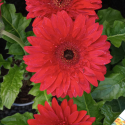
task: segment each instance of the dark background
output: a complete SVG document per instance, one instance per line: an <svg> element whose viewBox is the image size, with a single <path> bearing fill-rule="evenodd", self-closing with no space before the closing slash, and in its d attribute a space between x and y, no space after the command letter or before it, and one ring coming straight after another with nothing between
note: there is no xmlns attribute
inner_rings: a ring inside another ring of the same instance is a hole
<svg viewBox="0 0 125 125"><path fill-rule="evenodd" d="M102 0L102 8L100 9L105 9L109 7L111 7L111 8L119 10L124 18L125 18L125 0ZM25 6L26 8L25 0L6 0L7 4L8 3L16 4L15 5L17 12L18 13L22 13L23 16L26 16L28 12L26 11ZM0 40L0 54L2 54L5 60L9 55L6 53L9 51L5 50L4 50L6 42L5 40L1 39ZM28 30L32 30L32 26L31 25L26 29Z"/></svg>

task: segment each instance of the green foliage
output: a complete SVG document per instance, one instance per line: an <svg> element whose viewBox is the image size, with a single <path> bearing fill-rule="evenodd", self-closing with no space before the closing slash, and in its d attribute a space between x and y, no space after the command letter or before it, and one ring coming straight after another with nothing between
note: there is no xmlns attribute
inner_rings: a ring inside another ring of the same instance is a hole
<svg viewBox="0 0 125 125"><path fill-rule="evenodd" d="M120 11L113 9L109 7L108 9L99 10L98 12L99 20L96 21L100 23L98 24L103 24L104 29L103 30L103 35L107 35L108 36L108 40L110 40L112 44L116 47L120 47L121 46L121 42L124 41L125 41L125 24L124 20L125 21L120 12Z"/></svg>
<svg viewBox="0 0 125 125"><path fill-rule="evenodd" d="M104 125L111 125L114 121L119 115L121 113L118 113L114 112L116 113L112 112L112 111L111 107L107 105L103 105L103 107L101 109L102 114L106 115L105 116L105 118L103 124Z"/></svg>
<svg viewBox="0 0 125 125"><path fill-rule="evenodd" d="M77 108L79 111L82 110L86 110L88 115L90 115L92 117L96 117L96 121L92 124L95 125L102 125L101 121L103 117L103 115L101 115L101 110L99 109L103 106L104 102L103 101L99 103L99 104L94 101L91 95L92 94L88 94L84 92L83 96L82 97L78 97L78 96L75 98L73 98L75 104L77 104Z"/></svg>
<svg viewBox="0 0 125 125"><path fill-rule="evenodd" d="M3 78L3 82L1 84L1 94L3 105L5 105L7 108L11 108L11 106L14 102L19 92L20 87L21 89L22 83L22 82L24 70L20 69L22 68L21 66L19 67L15 65L13 68L10 68L9 73L5 76Z"/></svg>
<svg viewBox="0 0 125 125"><path fill-rule="evenodd" d="M106 104L111 106L112 107L112 111L115 112L122 112L125 108L125 97L121 97L123 96L119 97L118 99L114 99L111 101L107 101Z"/></svg>
<svg viewBox="0 0 125 125"><path fill-rule="evenodd" d="M1 1L5 3L7 2L4 0Z"/></svg>
<svg viewBox="0 0 125 125"><path fill-rule="evenodd" d="M36 84L35 84L33 88L30 90L29 94L36 96L34 100L33 99L34 102L32 107L33 109L37 109L37 105L40 104L44 105L45 101L46 101L50 104L51 103L51 99L52 95L51 94L47 95L46 91L41 91L39 90L40 86L40 83Z"/></svg>
<svg viewBox="0 0 125 125"><path fill-rule="evenodd" d="M110 26L109 22L105 21L104 21L103 25L104 27L103 31L103 35L107 35L108 36L107 40L110 40L112 44L116 47L120 47L121 46L121 42L124 41L125 41L125 23L121 21L114 21L112 26L111 24Z"/></svg>
<svg viewBox="0 0 125 125"><path fill-rule="evenodd" d="M99 10L97 14L99 18L97 21L98 22L100 23L98 24L103 24L104 22L105 21L109 23L110 24L111 24L116 20L123 20L123 18L120 12L120 11L113 9L109 7L108 9Z"/></svg>
<svg viewBox="0 0 125 125"><path fill-rule="evenodd" d="M105 78L105 80L100 82L98 87L92 92L92 95L94 99L101 99L111 101L113 99L118 99L121 95L122 97L125 91L125 67L117 65L113 68L113 72L115 72L109 75L109 76Z"/></svg>
<svg viewBox="0 0 125 125"><path fill-rule="evenodd" d="M30 31L26 32L26 34L27 38L29 36L35 36L34 32L33 31ZM30 42L29 44L28 40L25 41L25 46L30 46Z"/></svg>
<svg viewBox="0 0 125 125"><path fill-rule="evenodd" d="M0 121L0 125L4 125L1 123Z"/></svg>
<svg viewBox="0 0 125 125"><path fill-rule="evenodd" d="M14 55L24 55L24 51L23 50L20 46L19 44L15 43L13 45L12 43L9 49L9 52L7 53Z"/></svg>
<svg viewBox="0 0 125 125"><path fill-rule="evenodd" d="M123 66L125 67L125 57L122 61Z"/></svg>
<svg viewBox="0 0 125 125"><path fill-rule="evenodd" d="M118 63L124 58L125 52L124 45L125 47L125 42L122 42L121 46L118 48L113 45L112 44L110 50L111 48L111 54L113 57L111 60L111 64L113 65Z"/></svg>
<svg viewBox="0 0 125 125"><path fill-rule="evenodd" d="M24 18L21 13L16 13L16 10L14 5L12 4L3 4L1 8L2 18L5 25L5 30L9 31L16 35L17 36L22 39L22 42L25 38L25 33L24 35L26 27L28 26L31 20L27 20L25 16Z"/></svg>
<svg viewBox="0 0 125 125"><path fill-rule="evenodd" d="M67 95L63 98L60 97L58 98L60 101L64 101L62 100L67 99L68 102L70 99L71 98Z"/></svg>
<svg viewBox="0 0 125 125"><path fill-rule="evenodd" d="M15 35L19 38L21 39L21 40L24 44L27 43L27 35L25 32L26 27L28 26L31 20L29 19L28 21L25 16L24 18L21 13L16 13L16 10L14 5L12 4L3 4L1 8L2 15L2 19L3 21L5 26L5 30ZM15 41L8 37L4 35L3 34L3 38L9 42L10 42L9 53L15 55L24 55L23 49L22 49L20 45L18 45ZM28 34L29 36L30 34L30 33ZM16 49L13 49L14 48Z"/></svg>
<svg viewBox="0 0 125 125"><path fill-rule="evenodd" d="M9 116L1 120L1 124L2 123L5 125L28 125L27 120L29 119L33 119L33 114L31 113L25 112L27 113L21 114L17 113L11 116Z"/></svg>
<svg viewBox="0 0 125 125"><path fill-rule="evenodd" d="M0 53L0 67L3 65L4 68L9 69L12 62L12 58L11 57L6 60L4 60L2 55Z"/></svg>
<svg viewBox="0 0 125 125"><path fill-rule="evenodd" d="M0 110L3 110L3 105L1 95L1 82L0 84Z"/></svg>

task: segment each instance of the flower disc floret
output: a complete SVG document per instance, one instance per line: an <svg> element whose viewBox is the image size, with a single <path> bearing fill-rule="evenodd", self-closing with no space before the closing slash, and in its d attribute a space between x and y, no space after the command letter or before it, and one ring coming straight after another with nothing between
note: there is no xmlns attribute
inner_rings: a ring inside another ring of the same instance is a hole
<svg viewBox="0 0 125 125"><path fill-rule="evenodd" d="M77 17L75 21L72 21L71 17L64 11L62 11L57 13L57 15L53 14L51 19L45 17L45 18L38 23L36 27L33 27L33 30L36 36L32 36L28 37L28 41L30 42L32 46L26 46L24 49L30 54L23 57L25 63L29 66L25 69L30 72L37 72L32 76L31 81L35 83L41 83L40 90L42 91L47 89L47 94L51 94L58 97L65 97L67 94L71 97L82 96L84 91L90 93L91 90L90 83L96 87L98 86L97 80L103 81L106 70L105 64L110 63L111 56L109 51L110 43L106 41L107 37L106 35L101 35L103 30L103 26L95 22L95 18L90 18L82 14Z"/></svg>
<svg viewBox="0 0 125 125"><path fill-rule="evenodd" d="M73 104L73 99L72 99L67 102L67 100L66 99L62 101L61 105L60 106L55 98L53 98L52 103L52 107L51 107L46 100L45 105L45 106L39 104L38 107L38 111L39 109L40 114L35 114L34 117L36 119L29 119L28 122L29 125L93 125L91 124L95 121L95 117L90 117L89 115L85 115L87 114L87 111L83 110L79 111L77 111L77 105L75 104Z"/></svg>

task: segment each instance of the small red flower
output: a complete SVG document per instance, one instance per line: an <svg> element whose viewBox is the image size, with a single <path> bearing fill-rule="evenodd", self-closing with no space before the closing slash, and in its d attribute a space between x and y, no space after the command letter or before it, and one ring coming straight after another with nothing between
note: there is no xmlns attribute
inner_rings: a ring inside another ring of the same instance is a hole
<svg viewBox="0 0 125 125"><path fill-rule="evenodd" d="M98 23L95 23L95 18L87 18L89 16L79 15L74 22L72 20L66 12L62 11L57 13L57 15L52 15L51 19L45 17L45 18L38 23L36 27L33 28L36 37L34 36L28 37L28 41L30 42L32 46L26 46L24 49L31 55L27 55L23 58L28 67L25 69L30 72L36 72L30 80L35 83L41 83L40 90L42 91L47 89L47 94L51 93L54 96L61 97L65 97L67 94L71 97L81 96L85 90L89 94L91 90L90 83L97 87L98 85L97 80L104 81L104 75L106 72L106 67L103 65L110 63L111 56L109 51L110 43L106 41L107 37L106 35L101 35L103 30L103 26Z"/></svg>
<svg viewBox="0 0 125 125"><path fill-rule="evenodd" d="M78 14L85 14L90 16L91 17L93 16L97 18L97 16L95 12L95 10L100 9L102 7L101 0L26 0L27 8L26 6L26 10L30 13L27 16L27 20L28 18L41 17L51 17L52 14L56 14L57 12L58 11L65 10L70 16L71 17L75 18Z"/></svg>
<svg viewBox="0 0 125 125"><path fill-rule="evenodd" d="M73 99L72 99L67 102L67 100L66 99L62 101L61 106L58 104L55 98L53 98L52 103L52 107L51 107L46 100L45 105L45 106L39 104L38 107L38 111L39 109L40 114L36 114L34 115L35 119L30 119L27 121L29 125L93 125L91 124L95 121L95 117L90 117L89 115L85 115L87 114L87 111L83 110L79 111L77 111L77 105L75 104L73 104Z"/></svg>

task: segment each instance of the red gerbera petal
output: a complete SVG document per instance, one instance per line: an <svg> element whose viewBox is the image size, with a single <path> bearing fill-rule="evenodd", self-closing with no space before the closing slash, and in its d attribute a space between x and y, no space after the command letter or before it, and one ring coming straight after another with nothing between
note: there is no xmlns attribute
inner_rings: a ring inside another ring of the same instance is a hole
<svg viewBox="0 0 125 125"><path fill-rule="evenodd" d="M77 111L77 106L73 104L73 99L69 100L69 101L68 103L66 99L62 101L62 102L61 106L60 106L55 98L53 98L52 103L52 107L49 106L48 102L45 102L45 106L40 105L39 103L38 108L38 109L40 113L41 114L36 114L34 115L35 119L30 119L27 121L29 125L93 125L91 124L95 121L95 117L91 117L85 114L88 112L84 110L80 111ZM76 107L73 107L74 106Z"/></svg>
<svg viewBox="0 0 125 125"><path fill-rule="evenodd" d="M81 14L88 15L91 17L93 17L98 18L97 13L96 15L95 10L100 9L102 7L101 2L102 4L101 0L93 0L95 1L91 0L34 0L36 1L32 0L26 0L26 4L27 4L26 10L29 12L27 16L27 20L29 18L39 17L40 18L45 17L49 17L53 14L56 14L58 11L65 10L70 16L71 17L75 18L77 15L81 13ZM35 25L36 23L38 21L35 21Z"/></svg>
<svg viewBox="0 0 125 125"><path fill-rule="evenodd" d="M91 84L97 87L98 85L97 80L104 81L104 76L106 72L105 64L109 63L112 57L109 52L110 43L106 41L107 36L101 35L103 27L93 21L94 18L89 18L87 16L80 14L73 23L72 20L65 11L57 12L57 16L53 14L51 18L45 18L41 21L37 23L37 26L35 26L35 31L36 37L28 37L28 41L33 45L28 47L23 47L30 55L24 56L24 62L28 65L27 70L33 72L37 72L32 76L31 81L37 83L41 82L40 90L42 91L46 89L48 94L50 93L54 96L61 97L65 97L67 94L71 97L81 96L85 90L89 94L91 90L90 84Z"/></svg>

